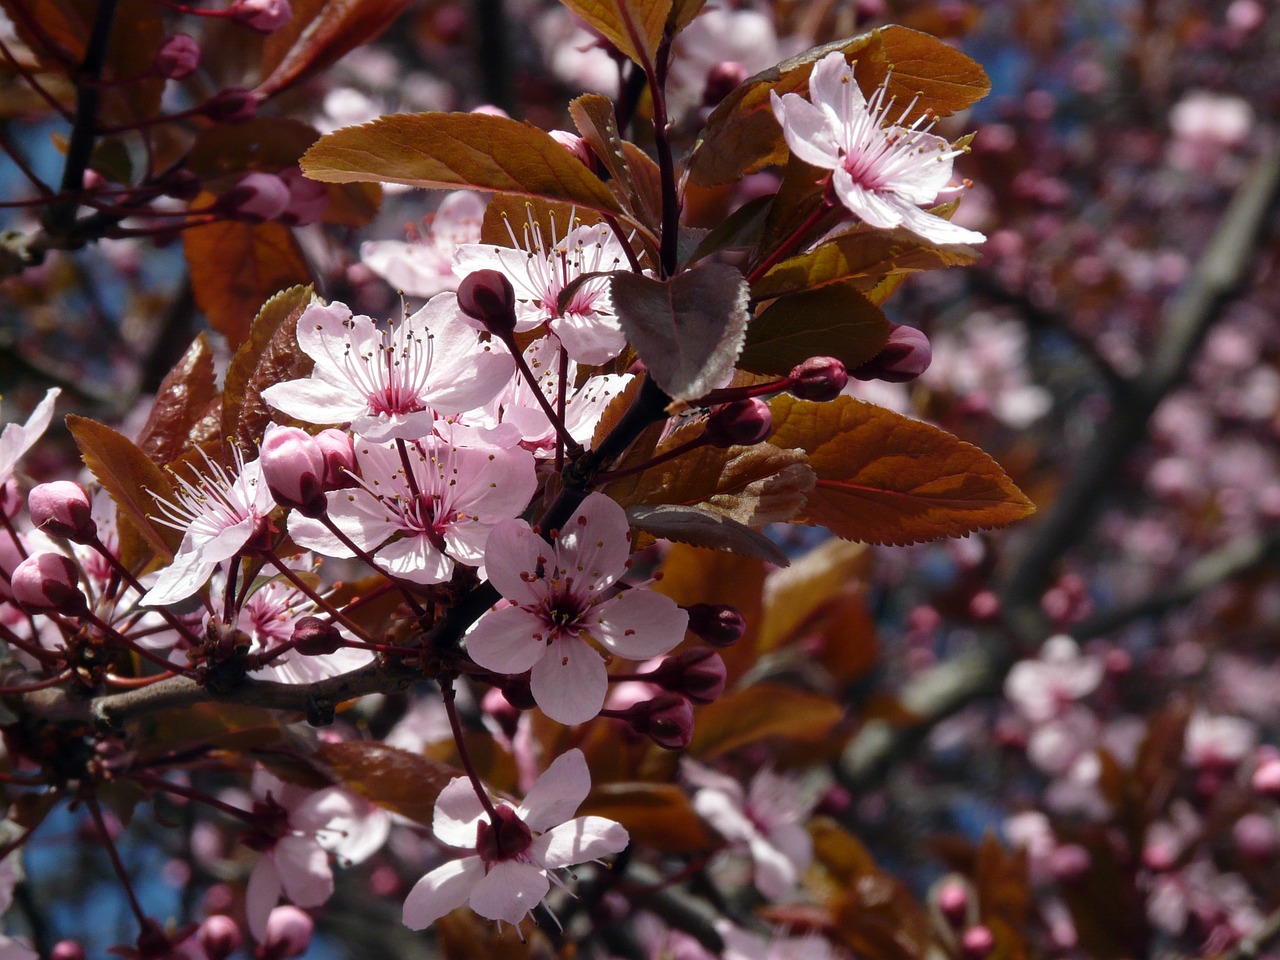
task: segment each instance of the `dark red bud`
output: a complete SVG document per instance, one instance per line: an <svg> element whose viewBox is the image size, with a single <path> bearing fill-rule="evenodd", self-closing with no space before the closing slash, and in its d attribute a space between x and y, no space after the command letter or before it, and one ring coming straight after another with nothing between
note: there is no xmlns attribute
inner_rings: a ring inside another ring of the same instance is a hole
<svg viewBox="0 0 1280 960"><path fill-rule="evenodd" d="M827 357L812 357L792 369L789 376L791 383L788 391L799 399L818 402L827 402L835 399L844 389L848 380L848 374L843 363L835 358Z"/></svg>
<svg viewBox="0 0 1280 960"><path fill-rule="evenodd" d="M692 740L693 728L693 715L691 703L684 697L674 693L662 693L650 700L637 703L626 711L624 719L637 733L646 736L658 745L666 749L677 750L686 748Z"/></svg>
<svg viewBox="0 0 1280 960"><path fill-rule="evenodd" d="M265 34L273 32L286 25L292 19L293 13L288 0L233 0L227 12L233 21L257 32Z"/></svg>
<svg viewBox="0 0 1280 960"><path fill-rule="evenodd" d="M995 937L991 930L984 925L975 925L964 932L961 939L961 954L964 960L982 960L990 954L995 946Z"/></svg>
<svg viewBox="0 0 1280 960"><path fill-rule="evenodd" d="M28 499L28 510L32 525L51 536L63 537L78 543L91 543L96 537L97 531L96 524L92 517L91 501L83 487L71 481L56 481L38 485L31 490Z"/></svg>
<svg viewBox="0 0 1280 960"><path fill-rule="evenodd" d="M960 928L968 919L971 902L970 891L967 884L953 875L943 880L937 891L937 905L944 918L954 927Z"/></svg>
<svg viewBox="0 0 1280 960"><path fill-rule="evenodd" d="M735 607L725 604L715 604L697 603L686 608L689 615L688 629L705 642L717 647L729 647L740 639L746 628L745 618Z"/></svg>
<svg viewBox="0 0 1280 960"><path fill-rule="evenodd" d="M527 672L523 674L498 678L496 682L498 687L509 704L519 711L532 710L537 704L532 694L530 684L530 674Z"/></svg>
<svg viewBox="0 0 1280 960"><path fill-rule="evenodd" d="M282 960L303 955L309 948L314 931L314 922L309 914L295 906L287 904L273 908L268 917L265 937L258 956L276 960Z"/></svg>
<svg viewBox="0 0 1280 960"><path fill-rule="evenodd" d="M892 382L906 382L916 379L929 367L932 357L931 345L926 335L918 329L905 325L893 325L886 345L877 356L849 373L858 380L872 380L877 379Z"/></svg>
<svg viewBox="0 0 1280 960"><path fill-rule="evenodd" d="M708 441L714 446L723 448L736 445L752 445L768 439L773 427L771 410L764 401L753 398L726 404L713 411L708 419L705 434Z"/></svg>
<svg viewBox="0 0 1280 960"><path fill-rule="evenodd" d="M339 630L331 623L316 616L308 616L299 619L295 624L292 637L295 649L304 656L321 656L333 653L344 646L344 642Z"/></svg>
<svg viewBox="0 0 1280 960"><path fill-rule="evenodd" d="M725 664L719 654L705 647L699 647L686 650L666 659L658 668L643 678L648 682L658 685L671 692L680 694L697 703L711 703L723 693L727 676Z"/></svg>
<svg viewBox="0 0 1280 960"><path fill-rule="evenodd" d="M326 492L353 486L355 482L353 476L356 464L353 440L349 433L335 428L329 428L319 432L314 438L322 454L325 468L323 485Z"/></svg>
<svg viewBox="0 0 1280 960"><path fill-rule="evenodd" d="M162 188L164 195L182 200L191 200L198 195L202 187L201 179L193 172L184 168L176 168L167 172L159 179L158 183Z"/></svg>
<svg viewBox="0 0 1280 960"><path fill-rule="evenodd" d="M482 269L469 274L460 282L457 292L459 308L468 316L480 322L488 330L500 338L505 338L513 332L516 324L516 306L514 290L510 281L502 272L490 269Z"/></svg>
<svg viewBox="0 0 1280 960"><path fill-rule="evenodd" d="M242 177L232 188L222 195L221 201L235 217L253 222L276 220L287 210L290 200L289 188L279 176L263 172L251 172Z"/></svg>
<svg viewBox="0 0 1280 960"><path fill-rule="evenodd" d="M206 918L201 925L197 934L197 940L207 956L211 960L225 960L239 948L243 940L240 929L231 917L221 914L216 914Z"/></svg>
<svg viewBox="0 0 1280 960"><path fill-rule="evenodd" d="M246 122L256 116L259 99L258 95L250 90L242 88L229 88L221 91L208 100L202 107L203 114L216 122L235 123Z"/></svg>
<svg viewBox="0 0 1280 960"><path fill-rule="evenodd" d="M703 105L707 107L715 107L747 79L749 74L745 66L737 61L722 61L711 68L707 74L703 94Z"/></svg>

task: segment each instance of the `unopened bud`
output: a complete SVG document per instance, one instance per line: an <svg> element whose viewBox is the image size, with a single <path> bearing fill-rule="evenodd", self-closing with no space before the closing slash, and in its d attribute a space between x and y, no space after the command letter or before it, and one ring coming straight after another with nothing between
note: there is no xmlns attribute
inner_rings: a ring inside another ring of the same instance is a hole
<svg viewBox="0 0 1280 960"><path fill-rule="evenodd" d="M705 647L696 647L681 652L668 658L654 671L644 676L646 682L655 684L673 693L680 694L697 703L711 703L723 693L727 676L725 664L720 655Z"/></svg>
<svg viewBox="0 0 1280 960"><path fill-rule="evenodd" d="M990 928L984 925L975 925L964 932L961 939L961 954L964 960L982 960L990 955L995 946L995 938Z"/></svg>
<svg viewBox="0 0 1280 960"><path fill-rule="evenodd" d="M53 946L50 953L50 960L85 960L86 955L83 947L78 941L69 939L60 941Z"/></svg>
<svg viewBox="0 0 1280 960"><path fill-rule="evenodd" d="M927 337L922 331L907 325L892 325L887 344L876 357L849 373L858 380L882 380L890 382L906 382L916 379L929 367L932 357L932 347Z"/></svg>
<svg viewBox="0 0 1280 960"><path fill-rule="evenodd" d="M848 380L848 374L843 363L835 358L827 357L812 357L792 369L789 375L790 384L788 391L801 400L820 402L827 402L835 399L844 389Z"/></svg>
<svg viewBox="0 0 1280 960"><path fill-rule="evenodd" d="M45 552L32 555L18 564L13 571L10 585L15 601L29 612L55 612L70 616L79 616L87 611L87 602L79 588L78 569L72 560L59 553Z"/></svg>
<svg viewBox="0 0 1280 960"><path fill-rule="evenodd" d="M966 923L970 912L971 899L969 886L965 881L954 875L950 875L941 881L936 893L936 901L939 912L950 925L957 928Z"/></svg>
<svg viewBox="0 0 1280 960"><path fill-rule="evenodd" d="M1240 817L1232 827L1232 836L1237 849L1244 857L1258 861L1269 861L1273 859L1280 842L1280 834L1273 819L1263 813L1251 812Z"/></svg>
<svg viewBox="0 0 1280 960"><path fill-rule="evenodd" d="M154 64L158 73L166 79L180 80L189 76L197 70L201 60L201 50L196 40L188 34L178 33L166 39L155 56Z"/></svg>
<svg viewBox="0 0 1280 960"><path fill-rule="evenodd" d="M12 477L0 485L0 514L9 519L14 519L24 504L24 499L20 488L16 480Z"/></svg>
<svg viewBox="0 0 1280 960"><path fill-rule="evenodd" d="M318 221L327 209L329 204L329 190L326 184L305 177L297 166L283 169L279 175L286 185L289 192L289 204L279 219L282 224L289 226L304 226Z"/></svg>
<svg viewBox="0 0 1280 960"><path fill-rule="evenodd" d="M205 102L202 108L204 115L217 122L234 123L246 122L256 117L259 98L253 91L241 88L229 88L221 91Z"/></svg>
<svg viewBox="0 0 1280 960"><path fill-rule="evenodd" d="M292 427L272 426L266 432L261 446L260 463L263 477L272 496L279 505L296 510L306 517L317 518L326 513L327 507L323 481L326 473L324 454L314 438L304 430Z"/></svg>
<svg viewBox="0 0 1280 960"><path fill-rule="evenodd" d="M1251 779L1251 784L1253 791L1276 800L1280 800L1280 759L1268 759L1261 763L1254 772Z"/></svg>
<svg viewBox="0 0 1280 960"><path fill-rule="evenodd" d="M509 704L516 709L522 711L534 709L537 703L531 691L530 674L526 673L498 678L497 683L498 687Z"/></svg>
<svg viewBox="0 0 1280 960"><path fill-rule="evenodd" d="M190 200L198 195L202 187L201 179L189 169L179 167L167 172L158 181L164 195L182 200Z"/></svg>
<svg viewBox="0 0 1280 960"><path fill-rule="evenodd" d="M1089 851L1083 845L1071 843L1056 847L1049 855L1048 862L1050 871L1057 880L1069 882L1078 880L1084 876L1090 868L1092 861Z"/></svg>
<svg viewBox="0 0 1280 960"><path fill-rule="evenodd" d="M727 647L737 642L746 631L746 622L743 616L735 607L725 604L696 603L686 608L689 616L688 629L705 642L715 647Z"/></svg>
<svg viewBox="0 0 1280 960"><path fill-rule="evenodd" d="M257 32L265 34L273 32L284 26L292 19L293 13L288 0L233 0L227 12L233 21Z"/></svg>
<svg viewBox="0 0 1280 960"><path fill-rule="evenodd" d="M38 485L31 490L28 499L28 510L31 521L34 526L50 536L63 537L77 543L91 543L96 537L97 531L96 524L92 517L91 501L83 487L73 481L54 481Z"/></svg>
<svg viewBox="0 0 1280 960"><path fill-rule="evenodd" d="M344 641L338 629L330 622L314 616L307 616L299 619L295 624L292 637L294 648L303 656L321 656L333 653L344 646Z"/></svg>
<svg viewBox="0 0 1280 960"><path fill-rule="evenodd" d="M351 435L337 428L329 428L319 432L314 438L324 460L324 470L323 485L326 492L349 487L354 485L353 475L356 465L354 445Z"/></svg>
<svg viewBox="0 0 1280 960"><path fill-rule="evenodd" d="M711 68L707 73L702 100L704 107L715 107L747 79L749 74L745 65L735 61L722 61Z"/></svg>
<svg viewBox="0 0 1280 960"><path fill-rule="evenodd" d="M708 441L714 446L722 448L737 445L754 445L767 439L773 428L772 414L767 404L760 399L752 398L726 404L714 411L708 419L705 434Z"/></svg>
<svg viewBox="0 0 1280 960"><path fill-rule="evenodd" d="M580 136L566 131L558 130L550 130L550 136L576 158L589 167L594 165L594 156L589 146Z"/></svg>
<svg viewBox="0 0 1280 960"><path fill-rule="evenodd" d="M290 199L289 188L279 176L263 172L251 172L242 177L232 188L223 195L222 200L237 217L256 222L275 220L281 216L288 207Z"/></svg>
<svg viewBox="0 0 1280 960"><path fill-rule="evenodd" d="M650 700L637 703L627 710L623 718L637 733L646 736L658 745L666 749L677 750L686 748L692 740L693 728L693 715L691 703L684 697L673 693L662 693Z"/></svg>
<svg viewBox="0 0 1280 960"><path fill-rule="evenodd" d="M501 689L495 686L490 688L482 698L481 707L483 713L493 719L509 739L515 736L522 711L516 708L507 698Z"/></svg>
<svg viewBox="0 0 1280 960"><path fill-rule="evenodd" d="M206 918L200 926L197 936L197 941L210 960L225 960L240 947L243 938L239 927L231 917L221 914L216 914Z"/></svg>
<svg viewBox="0 0 1280 960"><path fill-rule="evenodd" d="M516 306L514 290L510 280L501 272L489 268L472 272L462 279L457 290L458 307L468 316L478 321L493 334L501 338L509 336L514 330L516 323Z"/></svg>
<svg viewBox="0 0 1280 960"><path fill-rule="evenodd" d="M309 948L314 930L314 922L309 915L297 907L290 905L282 905L273 909L268 916L265 935L261 949L263 954L275 960L301 956Z"/></svg>

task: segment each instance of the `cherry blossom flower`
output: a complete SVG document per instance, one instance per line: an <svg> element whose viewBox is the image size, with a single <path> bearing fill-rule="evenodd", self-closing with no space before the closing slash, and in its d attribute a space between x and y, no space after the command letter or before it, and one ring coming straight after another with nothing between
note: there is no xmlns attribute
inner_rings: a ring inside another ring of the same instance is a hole
<svg viewBox="0 0 1280 960"><path fill-rule="evenodd" d="M454 778L441 792L434 807L433 832L446 845L472 850L475 854L441 865L418 881L408 895L403 908L403 922L412 929L423 929L464 903L485 918L517 924L544 899L554 878L550 871L621 852L629 842L628 832L616 822L600 817L571 818L590 790L590 776L582 751L573 748L555 759L527 793L524 802L514 809L506 803L497 804L498 821L491 821L468 778Z"/></svg>
<svg viewBox="0 0 1280 960"><path fill-rule="evenodd" d="M489 611L476 624L466 641L468 652L481 667L510 675L531 670L530 685L534 699L547 717L566 724L581 723L596 715L603 705L608 685L605 661L585 640L592 638L613 655L640 661L670 651L683 637L689 616L669 598L637 587L608 598L609 591L626 572L630 545L629 527L623 508L604 494L590 494L562 530L553 548L524 521L511 520L495 525L485 550L486 569L492 583L509 603Z"/></svg>
<svg viewBox="0 0 1280 960"><path fill-rule="evenodd" d="M426 584L443 582L451 577L455 562L480 567L487 538L494 524L518 515L527 505L536 488L534 460L527 450L456 446L436 435L404 447L412 475L408 477L396 444L361 444L355 452L361 475L360 486L328 493L328 518L362 550L376 551L376 557L387 572L412 582ZM290 516L288 529L295 542L329 556L350 557L352 553L326 526L295 513Z"/></svg>
<svg viewBox="0 0 1280 960"><path fill-rule="evenodd" d="M870 226L882 228L902 227L936 243L980 243L986 237L920 209L920 205L933 203L950 182L954 157L963 151L952 149L948 142L930 132L924 115L909 126L902 126L915 102L893 120L894 100L887 99L887 85L879 87L869 101L865 99L843 54L835 51L816 63L809 80L810 100L792 92L781 97L771 92L772 107L791 152L800 160L833 172L832 186L841 203Z"/></svg>
<svg viewBox="0 0 1280 960"><path fill-rule="evenodd" d="M455 256L454 272L465 274L482 269L498 269L510 279L517 297L517 331L528 331L545 324L560 341L573 361L597 366L617 356L627 343L612 304L607 277L585 281L577 287L562 312L557 303L562 290L581 275L615 270L625 262L626 252L607 224L571 226L560 236L553 220L549 243L531 211L520 242L508 222L513 247L499 247L477 244L460 246Z"/></svg>
<svg viewBox="0 0 1280 960"><path fill-rule="evenodd" d="M410 296L432 297L439 293L456 289L461 276L453 271L453 256L459 245L479 243L486 202L479 194L465 189L446 194L435 214L428 221L426 230L417 232L411 241L367 241L361 245L360 256L366 265L394 286Z"/></svg>
<svg viewBox="0 0 1280 960"><path fill-rule="evenodd" d="M698 788L693 797L694 810L732 844L747 847L753 862L755 886L769 899L778 899L792 890L812 860L812 842L804 824L812 811L816 798L807 794L796 781L764 768L756 772L746 793L736 780L686 759L681 767L685 779Z"/></svg>
<svg viewBox="0 0 1280 960"><path fill-rule="evenodd" d="M487 403L511 377L515 364L508 355L479 342L479 332L457 321L456 300L445 294L389 329L380 329L370 317L352 314L346 304L312 302L297 321L298 346L316 362L310 378L272 385L262 392L266 401L289 416L315 424L349 423L354 433L377 443L392 438L412 439L430 434L437 417L460 413Z"/></svg>
<svg viewBox="0 0 1280 960"><path fill-rule="evenodd" d="M315 791L284 782L260 769L252 779L253 811L259 823L243 838L246 845L263 853L251 873L245 895L246 916L250 930L259 942L266 938L268 917L283 893L297 906L309 908L321 905L332 895L334 884L329 858L331 852L350 865L371 857L387 838L390 822L386 813L336 786Z"/></svg>
<svg viewBox="0 0 1280 960"><path fill-rule="evenodd" d="M1011 669L1005 683L1005 694L1023 716L1034 723L1043 723L1063 713L1069 706L1095 690L1101 682L1106 668L1100 658L1082 654L1076 642L1067 635L1055 635L1043 644L1038 658L1021 661Z"/></svg>
<svg viewBox="0 0 1280 960"><path fill-rule="evenodd" d="M43 398L24 423L20 424L16 422L5 424L0 434L0 486L12 478L18 461L40 438L48 427L52 419L54 404L61 391L55 387L48 390Z"/></svg>
<svg viewBox="0 0 1280 960"><path fill-rule="evenodd" d="M204 456L208 472L192 480L177 475L176 502L157 501L164 515L151 518L156 522L185 532L172 564L161 572L155 583L142 599L144 606L160 606L175 603L193 595L207 582L218 564L234 556L265 529L274 503L256 459L246 464L238 447L232 447L235 468L230 470Z"/></svg>

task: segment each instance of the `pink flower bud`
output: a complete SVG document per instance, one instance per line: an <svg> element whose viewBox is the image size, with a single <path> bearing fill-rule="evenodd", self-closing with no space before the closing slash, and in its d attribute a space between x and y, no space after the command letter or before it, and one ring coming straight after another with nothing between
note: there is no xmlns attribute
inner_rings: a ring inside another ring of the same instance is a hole
<svg viewBox="0 0 1280 960"><path fill-rule="evenodd" d="M964 960L982 960L990 954L995 946L995 939L991 929L983 925L975 925L964 932L961 939L961 954Z"/></svg>
<svg viewBox="0 0 1280 960"><path fill-rule="evenodd" d="M20 488L15 479L11 478L0 485L0 514L12 520L22 508L24 501Z"/></svg>
<svg viewBox="0 0 1280 960"><path fill-rule="evenodd" d="M234 123L246 122L256 116L260 96L250 90L241 88L229 88L221 91L205 102L202 108L204 115L217 122Z"/></svg>
<svg viewBox="0 0 1280 960"><path fill-rule="evenodd" d="M78 941L69 939L60 941L53 946L50 955L50 960L85 960L86 955L83 947Z"/></svg>
<svg viewBox="0 0 1280 960"><path fill-rule="evenodd" d="M552 138L586 166L590 167L594 166L594 155L587 143L578 135L562 130L551 130L549 133Z"/></svg>
<svg viewBox="0 0 1280 960"><path fill-rule="evenodd" d="M159 74L164 78L178 80L186 78L196 71L201 61L201 50L196 40L188 34L178 33L166 39L154 58L154 64Z"/></svg>
<svg viewBox="0 0 1280 960"><path fill-rule="evenodd" d="M240 929L233 919L223 914L216 914L205 919L201 925L197 934L197 941L210 960L225 960L240 947L243 939Z"/></svg>
<svg viewBox="0 0 1280 960"><path fill-rule="evenodd" d="M751 445L765 441L772 431L772 416L768 405L761 400L754 398L725 404L714 411L708 419L705 434L708 442L714 446L723 448L735 445Z"/></svg>
<svg viewBox="0 0 1280 960"><path fill-rule="evenodd" d="M288 0L233 0L227 12L233 21L257 32L267 34L275 31L286 25L292 19L293 13Z"/></svg>
<svg viewBox="0 0 1280 960"><path fill-rule="evenodd" d="M931 343L923 332L907 325L892 325L887 344L877 356L849 373L858 380L884 380L890 382L907 382L917 378L929 367L932 357Z"/></svg>
<svg viewBox="0 0 1280 960"><path fill-rule="evenodd" d="M497 687L492 687L485 694L482 700L481 707L484 713L496 722L508 738L514 738L521 713L506 697L502 690Z"/></svg>
<svg viewBox="0 0 1280 960"><path fill-rule="evenodd" d="M530 679L530 672L521 674L497 678L498 686L505 698L511 706L520 711L530 710L538 705L531 692Z"/></svg>
<svg viewBox="0 0 1280 960"><path fill-rule="evenodd" d="M318 221L327 209L329 204L329 190L326 184L305 177L298 167L290 167L281 171L279 175L288 188L290 196L288 207L280 218L280 222L289 226L304 226Z"/></svg>
<svg viewBox="0 0 1280 960"><path fill-rule="evenodd" d="M936 899L939 910L948 923L955 927L963 925L967 921L971 902L969 886L962 880L952 875L943 880L937 890Z"/></svg>
<svg viewBox="0 0 1280 960"><path fill-rule="evenodd" d="M78 569L73 561L61 554L46 552L32 555L17 565L12 574L11 587L15 602L30 612L56 612L69 616L79 616L87 611L87 603L79 588Z"/></svg>
<svg viewBox="0 0 1280 960"><path fill-rule="evenodd" d="M722 61L711 68L707 74L702 99L703 106L715 107L747 79L749 75L745 65L735 61Z"/></svg>
<svg viewBox="0 0 1280 960"><path fill-rule="evenodd" d="M1048 860L1050 871L1057 880L1068 882L1078 880L1086 874L1093 860L1087 849L1079 844L1072 843L1056 847L1050 854Z"/></svg>
<svg viewBox="0 0 1280 960"><path fill-rule="evenodd" d="M662 748L675 750L686 748L692 740L693 728L693 714L690 702L682 696L672 693L662 693L650 700L637 703L627 710L623 718L637 733L648 737Z"/></svg>
<svg viewBox="0 0 1280 960"><path fill-rule="evenodd" d="M492 333L500 338L510 336L516 325L515 296L511 281L501 272L489 268L472 272L461 280L457 290L458 307L468 316L478 321Z"/></svg>
<svg viewBox="0 0 1280 960"><path fill-rule="evenodd" d="M300 654L307 656L321 656L331 654L343 647L344 642L339 630L331 623L316 616L307 616L299 619L295 624L292 636L294 647Z"/></svg>
<svg viewBox="0 0 1280 960"><path fill-rule="evenodd" d="M28 510L32 524L50 536L63 537L78 543L90 543L96 538L97 528L92 516L91 502L85 490L78 484L71 481L54 481L36 486L30 493L28 499Z"/></svg>
<svg viewBox="0 0 1280 960"><path fill-rule="evenodd" d="M848 381L848 375L844 364L835 358L827 357L812 357L792 369L789 375L791 385L787 390L799 399L820 402L825 402L833 400L840 395Z"/></svg>
<svg viewBox="0 0 1280 960"><path fill-rule="evenodd" d="M352 437L344 431L334 428L329 428L319 432L314 439L324 459L324 470L323 485L325 492L351 487L354 483L352 476L355 470L356 462Z"/></svg>
<svg viewBox="0 0 1280 960"><path fill-rule="evenodd" d="M275 220L283 214L288 207L290 199L289 188L279 176L262 172L251 172L243 177L221 198L236 217L255 222Z"/></svg>
<svg viewBox="0 0 1280 960"><path fill-rule="evenodd" d="M323 482L326 472L325 458L320 446L312 436L299 428L274 426L266 431L260 451L260 461L263 477L275 501L283 507L294 509L305 516L313 518L322 516L327 508Z"/></svg>
<svg viewBox="0 0 1280 960"><path fill-rule="evenodd" d="M670 692L680 694L697 703L711 703L724 691L727 674L724 662L720 655L707 648L696 647L681 652L668 658L654 671L644 676L645 681L662 687Z"/></svg>
<svg viewBox="0 0 1280 960"><path fill-rule="evenodd" d="M292 905L282 905L273 909L268 917L265 936L261 951L274 960L281 960L302 955L309 947L314 930L314 922L310 916L302 910Z"/></svg>
<svg viewBox="0 0 1280 960"><path fill-rule="evenodd" d="M1236 821L1232 828L1232 836L1237 849L1244 857L1257 861L1271 861L1280 845L1280 835L1272 818L1262 813L1252 812L1245 814Z"/></svg>
<svg viewBox="0 0 1280 960"><path fill-rule="evenodd" d="M727 647L737 642L745 632L746 626L745 618L735 607L725 604L715 604L697 603L686 608L689 616L688 629L705 642L717 647Z"/></svg>
<svg viewBox="0 0 1280 960"><path fill-rule="evenodd" d="M1251 785L1253 790L1261 795L1280 800L1280 759L1270 759L1261 763L1254 772L1251 779Z"/></svg>

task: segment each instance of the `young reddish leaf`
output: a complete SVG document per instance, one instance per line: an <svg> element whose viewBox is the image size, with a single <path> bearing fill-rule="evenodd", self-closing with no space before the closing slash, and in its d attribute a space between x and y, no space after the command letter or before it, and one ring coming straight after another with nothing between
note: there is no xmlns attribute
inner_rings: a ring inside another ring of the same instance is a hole
<svg viewBox="0 0 1280 960"><path fill-rule="evenodd" d="M183 245L196 303L209 319L211 325L226 337L229 345L235 350L248 338L250 325L264 302L280 290L310 281L311 275L303 254L291 230L277 223L250 224L238 221L222 221L186 230L183 234Z"/></svg>
<svg viewBox="0 0 1280 960"><path fill-rule="evenodd" d="M701 264L666 281L628 273L614 273L610 280L613 300L624 333L648 367L651 378L676 402L697 399L716 387L730 375L742 346L748 317L746 283L737 268L723 264Z"/></svg>
<svg viewBox="0 0 1280 960"><path fill-rule="evenodd" d="M810 622L830 603L865 579L870 569L870 556L866 545L851 543L832 538L802 556L788 570L772 572L766 581L764 614L760 628L760 647L762 651L769 651L795 638L801 627Z"/></svg>
<svg viewBox="0 0 1280 960"><path fill-rule="evenodd" d="M672 0L563 0L566 6L605 36L621 53L642 66L653 63L653 57L661 40L668 15L672 7Z"/></svg>
<svg viewBox="0 0 1280 960"><path fill-rule="evenodd" d="M225 379L222 412L222 436L239 442L244 449L255 449L273 412L262 398L262 391L272 384L307 377L313 361L297 347L296 323L313 296L310 285L292 287L277 294L264 304L253 321L248 337L233 357Z"/></svg>
<svg viewBox="0 0 1280 960"><path fill-rule="evenodd" d="M858 838L846 830L835 820L825 815L811 818L808 827L813 843L814 858L840 885L845 886L864 876L875 875L878 871L874 858Z"/></svg>
<svg viewBox="0 0 1280 960"><path fill-rule="evenodd" d="M817 484L797 522L825 526L841 538L880 544L904 544L945 537L962 536L977 530L1006 525L1029 515L1035 509L994 460L978 448L936 427L844 395L829 403L804 402L782 395L771 401L775 427L770 443L804 449L817 476Z"/></svg>
<svg viewBox="0 0 1280 960"><path fill-rule="evenodd" d="M768 299L853 279L894 277L917 271L973 263L980 255L973 247L957 244L937 246L903 229L882 230L859 226L805 253L784 260L775 266L752 286L752 295L759 299ZM858 288L865 290L875 284L859 283ZM875 303L883 302L884 297L874 297Z"/></svg>
<svg viewBox="0 0 1280 960"><path fill-rule="evenodd" d="M381 206L383 194L381 185L376 183L347 183L343 184L328 184L329 199L328 204L321 217L323 223L339 226L358 227L368 224L377 214Z"/></svg>
<svg viewBox="0 0 1280 960"><path fill-rule="evenodd" d="M383 808L428 826L432 823L436 798L453 777L462 775L460 771L434 760L374 741L350 741L319 744L318 759L335 774L337 780L347 788Z"/></svg>
<svg viewBox="0 0 1280 960"><path fill-rule="evenodd" d="M168 475L131 441L111 428L92 420L72 414L67 416L66 423L80 451L86 466L107 491L117 506L118 514L155 554L167 561L171 560L182 538L179 531L152 522L150 517L161 515L156 498L173 500L173 488ZM134 569L149 557L138 543L129 539L122 528L121 535L121 561Z"/></svg>
<svg viewBox="0 0 1280 960"><path fill-rule="evenodd" d="M867 96L889 76L888 95L907 105L915 99L914 116L929 110L940 116L949 115L985 96L991 85L980 65L939 39L898 26L889 26L871 33L814 48L749 78L716 107L710 116L689 161L688 171L691 181L706 186L733 182L743 175L786 160L787 149L771 107L770 92L806 94L812 66L825 55L837 50L858 63L857 81Z"/></svg>
<svg viewBox="0 0 1280 960"><path fill-rule="evenodd" d="M676 505L631 506L626 513L631 525L657 538L720 550L726 550L740 555L760 558L782 567L788 566L789 560L779 546L763 534L722 514L687 506Z"/></svg>
<svg viewBox="0 0 1280 960"><path fill-rule="evenodd" d="M257 117L238 124L223 124L207 127L197 134L185 166L192 172L204 178L209 178L241 173L251 169L274 170L295 164L303 154L320 136L319 131L309 124L285 117Z"/></svg>
<svg viewBox="0 0 1280 960"><path fill-rule="evenodd" d="M825 739L831 729L842 718L843 710L839 704L825 697L789 686L771 683L762 683L730 692L698 711L693 740L688 749L689 755L703 759L715 758L747 745L772 737L803 742L812 742Z"/></svg>
<svg viewBox="0 0 1280 960"><path fill-rule="evenodd" d="M774 196L762 196L748 201L720 222L704 236L689 258L689 263L694 263L713 253L724 250L741 250L755 247L761 238L768 215L774 200Z"/></svg>
<svg viewBox="0 0 1280 960"><path fill-rule="evenodd" d="M595 786L577 812L577 816L601 816L618 822L626 828L633 843L648 846L667 853L682 854L708 849L712 842L684 791L671 784L637 783L610 783Z"/></svg>
<svg viewBox="0 0 1280 960"><path fill-rule="evenodd" d="M174 460L188 444L193 430L203 417L217 393L212 351L204 334L200 334L177 365L167 374L159 388L149 416L138 437L137 445L152 461L162 465Z"/></svg>
<svg viewBox="0 0 1280 960"><path fill-rule="evenodd" d="M270 96L324 69L351 50L376 38L409 6L410 0L292 0L293 15L289 23L266 37L262 50L260 93Z"/></svg>
<svg viewBox="0 0 1280 960"><path fill-rule="evenodd" d="M673 37L691 23L706 3L706 0L674 0L668 20L670 33Z"/></svg>
<svg viewBox="0 0 1280 960"><path fill-rule="evenodd" d="M778 298L748 325L746 342L738 362L740 368L761 374L786 375L798 364L814 356L829 356L839 360L851 370L873 358L885 345L889 331L889 322L880 309L848 282Z"/></svg>
<svg viewBox="0 0 1280 960"><path fill-rule="evenodd" d="M321 138L301 159L306 175L325 182L382 181L425 187L463 187L563 201L610 213L622 213L621 207L606 185L545 131L509 118L480 114L428 113L385 116L363 125L344 128Z"/></svg>

